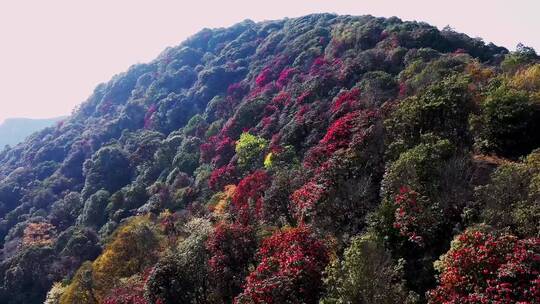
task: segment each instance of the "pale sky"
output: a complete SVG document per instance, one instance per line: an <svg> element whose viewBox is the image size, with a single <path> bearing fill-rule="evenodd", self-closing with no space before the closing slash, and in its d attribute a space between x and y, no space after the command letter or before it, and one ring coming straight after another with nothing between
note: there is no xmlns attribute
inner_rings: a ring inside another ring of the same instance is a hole
<svg viewBox="0 0 540 304"><path fill-rule="evenodd" d="M404 20L425 21L441 28L448 25L473 37L482 37L486 41L512 49L521 42L540 51L540 0L519 0L510 2L506 0L477 1L449 0L445 1L413 0L406 1L388 0L293 0L245 1L199 0L183 1L161 0L0 0L0 121L7 117L21 117L42 118L69 114L74 106L82 102L89 96L96 85L125 70L134 63L150 61L166 47L175 45L204 27L225 27L248 18L256 21L301 16L309 13L324 12L355 15L369 14L384 17L397 16Z"/></svg>

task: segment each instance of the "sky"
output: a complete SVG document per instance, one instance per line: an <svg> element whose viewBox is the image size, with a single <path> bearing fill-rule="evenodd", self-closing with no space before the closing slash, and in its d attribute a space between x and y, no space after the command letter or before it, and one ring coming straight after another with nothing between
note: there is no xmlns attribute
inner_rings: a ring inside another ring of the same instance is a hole
<svg viewBox="0 0 540 304"><path fill-rule="evenodd" d="M354 15L368 14L385 17L396 16L404 20L425 21L440 28L449 25L457 31L501 45L513 50L519 41L540 51L540 0L520 0L510 2L506 0L477 1L391 0L272 0L268 1L172 0L31 0L0 0L0 121L8 117L46 118L65 115L89 96L97 84L109 80L113 75L124 71L132 64L150 61L168 46L173 46L205 27L225 27L246 19L257 21L301 16L310 13L325 12Z"/></svg>

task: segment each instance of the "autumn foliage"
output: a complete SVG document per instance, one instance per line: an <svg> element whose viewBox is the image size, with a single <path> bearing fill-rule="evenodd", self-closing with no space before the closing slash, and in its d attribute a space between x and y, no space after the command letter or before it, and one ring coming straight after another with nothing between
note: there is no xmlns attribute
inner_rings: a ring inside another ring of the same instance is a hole
<svg viewBox="0 0 540 304"><path fill-rule="evenodd" d="M23 246L37 245L38 246L51 245L54 241L55 227L48 223L30 223L24 230L24 234L22 242Z"/></svg>

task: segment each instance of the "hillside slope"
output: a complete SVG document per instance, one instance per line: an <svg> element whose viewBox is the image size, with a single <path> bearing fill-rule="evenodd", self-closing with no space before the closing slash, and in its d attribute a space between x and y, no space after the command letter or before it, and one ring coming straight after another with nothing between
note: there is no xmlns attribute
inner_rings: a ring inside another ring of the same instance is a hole
<svg viewBox="0 0 540 304"><path fill-rule="evenodd" d="M0 153L0 237L3 246L0 267L0 303L32 303L47 303L398 303L536 303L540 301L539 274L540 160L539 139L540 63L533 49L521 46L515 53L447 29L441 31L427 24L366 16L317 15L258 23L247 20L229 28L203 30L147 64L136 65L98 87L81 107L61 124L38 132L20 145Z"/></svg>
<svg viewBox="0 0 540 304"><path fill-rule="evenodd" d="M5 120L4 122L0 124L0 147L3 147L7 145L13 146L23 141L27 137L33 133L42 129L52 126L63 119L63 117L58 118L44 119L12 118L10 118Z"/></svg>

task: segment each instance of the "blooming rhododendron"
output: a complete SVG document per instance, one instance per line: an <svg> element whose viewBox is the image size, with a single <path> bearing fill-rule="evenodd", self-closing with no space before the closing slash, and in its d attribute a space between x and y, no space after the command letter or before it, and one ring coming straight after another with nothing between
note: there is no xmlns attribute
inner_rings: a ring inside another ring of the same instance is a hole
<svg viewBox="0 0 540 304"><path fill-rule="evenodd" d="M213 136L209 138L208 142L201 144L200 149L201 161L206 162L211 162L213 165L218 167L226 164L234 154L235 141L230 138L226 136Z"/></svg>
<svg viewBox="0 0 540 304"><path fill-rule="evenodd" d="M405 186L400 188L399 193L395 198L395 204L397 207L395 214L394 228L398 229L401 235L406 236L410 241L419 245L424 245L424 240L422 236L418 234L420 229L417 227L426 223L419 219L426 211L420 199L419 201L419 193L416 192Z"/></svg>
<svg viewBox="0 0 540 304"><path fill-rule="evenodd" d="M270 68L264 68L258 76L257 76L255 81L258 86L261 87L265 85L271 81L272 72Z"/></svg>
<svg viewBox="0 0 540 304"><path fill-rule="evenodd" d="M221 190L225 186L236 182L237 178L237 171L234 165L229 164L229 165L224 166L214 170L212 172L208 182L211 189L217 190Z"/></svg>
<svg viewBox="0 0 540 304"><path fill-rule="evenodd" d="M306 227L298 227L276 233L264 241L258 252L258 256L261 261L257 267L248 277L244 292L235 299L235 303L273 304L284 303L302 303L313 304L317 303L322 284L322 272L329 260L327 250L323 242L314 237L310 230Z"/></svg>
<svg viewBox="0 0 540 304"><path fill-rule="evenodd" d="M302 221L305 215L317 202L324 195L326 190L324 185L320 185L313 181L310 181L297 190L291 195L292 207L296 216L299 221Z"/></svg>
<svg viewBox="0 0 540 304"><path fill-rule="evenodd" d="M330 153L334 152L338 149L346 147L349 143L349 138L351 134L355 121L359 117L360 113L358 112L352 112L342 117L334 122L328 129L326 134L322 140L321 139L321 144L325 145Z"/></svg>
<svg viewBox="0 0 540 304"><path fill-rule="evenodd" d="M235 194L232 199L232 202L235 212L239 217L240 222L245 223L260 217L263 200L263 196L264 192L268 186L270 181L269 177L265 171L259 170L247 176L240 181L236 189Z"/></svg>
<svg viewBox="0 0 540 304"><path fill-rule="evenodd" d="M230 302L240 291L249 266L253 259L257 245L255 236L255 232L251 226L236 223L230 224L223 222L216 225L214 232L207 241L206 246L211 258L208 260L210 275L214 284L218 287L220 295L225 302Z"/></svg>
<svg viewBox="0 0 540 304"><path fill-rule="evenodd" d="M152 126L154 113L157 111L157 106L156 104L152 104L148 109L145 115L144 120L144 128L146 129L150 129Z"/></svg>
<svg viewBox="0 0 540 304"><path fill-rule="evenodd" d="M287 69L283 69L279 76L277 80L277 84L282 87L286 85L290 79L297 71L295 68L285 68Z"/></svg>
<svg viewBox="0 0 540 304"><path fill-rule="evenodd" d="M285 106L290 104L291 100L291 98L290 94L284 91L280 91L272 100L273 104L279 105L281 107Z"/></svg>
<svg viewBox="0 0 540 304"><path fill-rule="evenodd" d="M438 267L441 272L439 286L429 293L429 303L433 304L446 303L498 303L502 304L521 303L540 303L540 238L519 239L513 235L505 234L499 235L492 233L474 230L468 230L456 238L449 252L444 255L438 263Z"/></svg>
<svg viewBox="0 0 540 304"><path fill-rule="evenodd" d="M342 93L333 101L331 109L333 113L335 113L341 110L345 111L349 111L353 109L356 105L358 103L358 99L360 95L360 89L358 88L354 88L349 91L344 92Z"/></svg>

